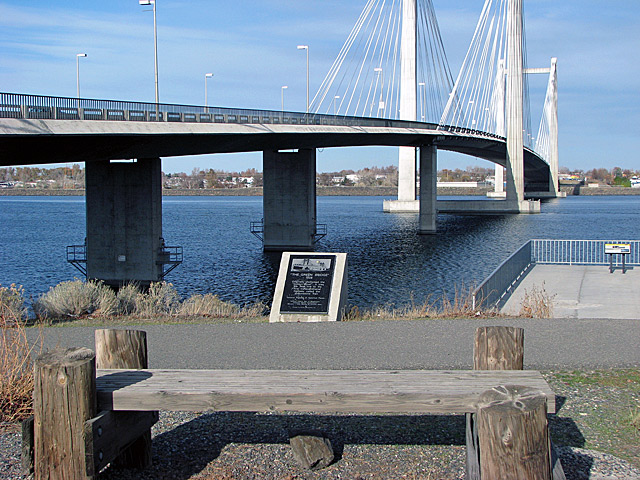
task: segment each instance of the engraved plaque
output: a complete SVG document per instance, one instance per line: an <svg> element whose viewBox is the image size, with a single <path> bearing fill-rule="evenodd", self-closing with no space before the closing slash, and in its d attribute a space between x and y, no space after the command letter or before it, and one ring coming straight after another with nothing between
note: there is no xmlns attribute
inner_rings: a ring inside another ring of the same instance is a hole
<svg viewBox="0 0 640 480"><path fill-rule="evenodd" d="M327 314L329 310L329 302L335 264L335 255L315 255L311 256L299 255L291 255L286 275L280 311L282 313L314 313Z"/></svg>

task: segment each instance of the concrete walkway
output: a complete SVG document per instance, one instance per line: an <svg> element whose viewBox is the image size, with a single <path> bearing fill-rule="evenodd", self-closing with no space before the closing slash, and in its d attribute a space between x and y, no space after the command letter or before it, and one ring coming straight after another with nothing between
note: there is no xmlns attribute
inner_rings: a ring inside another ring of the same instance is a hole
<svg viewBox="0 0 640 480"><path fill-rule="evenodd" d="M587 319L598 318L621 319L637 319L640 329L640 267L630 268L623 274L621 268L616 268L612 274L607 266L535 265L518 286L503 308L503 312L509 314L518 314L526 291L531 293L534 287L539 291L543 287L547 294L553 297L553 317L558 318L566 318Z"/></svg>

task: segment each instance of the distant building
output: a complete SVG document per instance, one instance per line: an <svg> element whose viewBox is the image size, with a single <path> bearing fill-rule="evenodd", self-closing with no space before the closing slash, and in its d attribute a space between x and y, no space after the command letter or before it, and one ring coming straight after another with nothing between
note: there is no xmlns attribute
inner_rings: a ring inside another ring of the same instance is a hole
<svg viewBox="0 0 640 480"><path fill-rule="evenodd" d="M356 174L349 174L345 176L347 180L354 183L358 183L360 179L360 176Z"/></svg>

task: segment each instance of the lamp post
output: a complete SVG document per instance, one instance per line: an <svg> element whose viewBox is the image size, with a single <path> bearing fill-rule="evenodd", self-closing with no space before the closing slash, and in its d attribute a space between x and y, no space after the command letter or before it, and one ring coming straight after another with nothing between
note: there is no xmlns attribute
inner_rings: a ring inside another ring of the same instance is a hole
<svg viewBox="0 0 640 480"><path fill-rule="evenodd" d="M77 93L78 103L80 99L80 93L79 72L79 58L82 57L87 57L87 53L78 53L76 56L76 63L77 89Z"/></svg>
<svg viewBox="0 0 640 480"><path fill-rule="evenodd" d="M422 97L422 101L420 102L421 106L421 119L423 123L425 120L424 110L425 98L425 90L426 86L425 82L420 82L419 84Z"/></svg>
<svg viewBox="0 0 640 480"><path fill-rule="evenodd" d="M208 99L207 80L208 78L212 78L214 76L213 73L206 73L205 76L205 111L208 111Z"/></svg>
<svg viewBox="0 0 640 480"><path fill-rule="evenodd" d="M307 45L298 45L297 48L299 50L306 50L307 64L307 71L306 92L306 112L309 113L309 46Z"/></svg>
<svg viewBox="0 0 640 480"><path fill-rule="evenodd" d="M282 86L281 89L281 109L283 113L284 111L284 90L289 88L287 87L289 86Z"/></svg>
<svg viewBox="0 0 640 480"><path fill-rule="evenodd" d="M157 28L156 5L156 0L139 0L139 5L153 5L154 29L154 49L155 71L155 102L157 106L159 103L159 99L158 76L158 60L157 37ZM158 117L156 113L156 121Z"/></svg>
<svg viewBox="0 0 640 480"><path fill-rule="evenodd" d="M384 73L382 68L381 67L377 67L373 69L375 70L374 71L380 74L381 79L381 83L380 98L378 108L379 113L379 117L382 117L384 113L384 103L383 99L384 81Z"/></svg>
<svg viewBox="0 0 640 480"><path fill-rule="evenodd" d="M333 111L334 117L336 114L336 101L340 99L340 96L335 95L333 101Z"/></svg>

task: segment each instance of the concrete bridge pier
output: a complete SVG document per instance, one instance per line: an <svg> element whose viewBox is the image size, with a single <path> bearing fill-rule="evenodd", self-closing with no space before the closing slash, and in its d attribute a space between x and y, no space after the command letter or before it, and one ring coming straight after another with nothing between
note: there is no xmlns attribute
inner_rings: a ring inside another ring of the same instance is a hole
<svg viewBox="0 0 640 480"><path fill-rule="evenodd" d="M433 145L420 146L420 185L419 208L419 234L435 234L437 230L437 147Z"/></svg>
<svg viewBox="0 0 640 480"><path fill-rule="evenodd" d="M86 163L86 228L87 278L102 280L107 284L116 287L134 281L144 287L162 279L163 266L159 259L162 243L162 213L161 162L159 157L128 162L99 161Z"/></svg>
<svg viewBox="0 0 640 480"><path fill-rule="evenodd" d="M263 151L263 247L265 251L302 251L314 249L316 229L316 149L301 149L297 151Z"/></svg>

